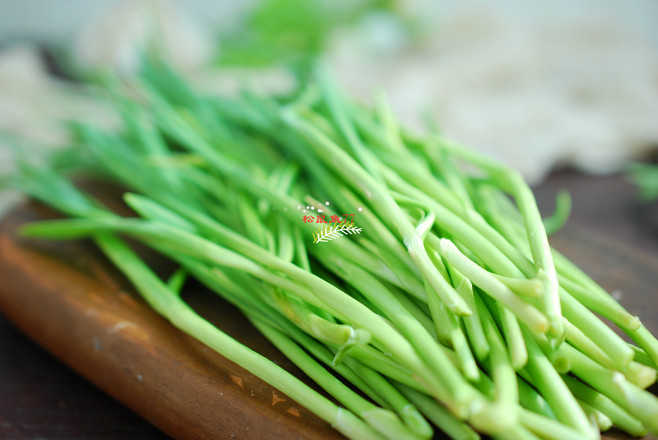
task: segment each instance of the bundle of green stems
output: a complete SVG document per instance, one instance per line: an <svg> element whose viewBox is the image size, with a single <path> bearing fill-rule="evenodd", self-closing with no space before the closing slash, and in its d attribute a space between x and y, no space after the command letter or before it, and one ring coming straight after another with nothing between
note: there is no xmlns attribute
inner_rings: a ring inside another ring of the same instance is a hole
<svg viewBox="0 0 658 440"><path fill-rule="evenodd" d="M91 238L132 283L147 303L171 323L296 400L350 439L428 439L437 427L454 439L476 439L482 433L497 439L594 439L613 425L635 436L658 431L658 399L646 390L656 379L658 342L642 324L590 278L548 244L547 233L564 220L562 213L542 221L532 192L519 173L432 132L426 135L401 128L384 98L378 97L371 109L344 96L321 67L310 80L285 96L262 96L244 91L239 97L205 96L195 91L163 65L148 64L136 84L107 84L108 95L124 120L119 132L108 132L89 125L71 125L75 144L38 164L21 160L20 170L5 181L72 218L31 223L21 229L26 236L54 239ZM189 275L240 309L256 328L327 393L319 393L268 359L237 342L194 311L180 294ZM124 201L138 216L120 216L72 184L73 175L112 181L126 189ZM362 233L313 244L312 235L323 225L303 219L339 216L352 214ZM160 279L123 239L137 239L178 264L170 279ZM629 345L595 314L612 321L635 342Z"/></svg>

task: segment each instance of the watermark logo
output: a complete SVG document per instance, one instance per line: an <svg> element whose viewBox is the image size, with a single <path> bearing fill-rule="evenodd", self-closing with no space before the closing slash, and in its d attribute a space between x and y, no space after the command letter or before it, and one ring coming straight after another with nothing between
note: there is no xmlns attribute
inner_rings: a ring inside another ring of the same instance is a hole
<svg viewBox="0 0 658 440"><path fill-rule="evenodd" d="M362 228L356 226L353 222L349 223L345 222L338 222L336 223L329 223L317 231L313 233L313 243L317 243L326 242L347 235L361 234Z"/></svg>
<svg viewBox="0 0 658 440"><path fill-rule="evenodd" d="M362 232L362 228L357 226L354 222L355 214L344 214L341 216L330 214L322 214L327 208L322 208L311 205L302 211L309 214L303 214L302 221L305 223L312 223L323 225L313 233L313 243L323 243L345 236L359 234ZM324 206L329 206L330 202L326 201ZM358 208L358 211L362 211L362 208ZM297 208L302 209L301 205Z"/></svg>

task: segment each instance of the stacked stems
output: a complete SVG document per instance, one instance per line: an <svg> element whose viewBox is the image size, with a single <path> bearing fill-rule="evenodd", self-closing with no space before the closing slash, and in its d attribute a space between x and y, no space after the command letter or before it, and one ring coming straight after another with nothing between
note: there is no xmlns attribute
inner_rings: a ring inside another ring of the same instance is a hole
<svg viewBox="0 0 658 440"><path fill-rule="evenodd" d="M71 185L59 171L27 164L7 181L74 218L25 226L24 234L50 238L92 237L156 311L180 328L272 384L351 438L425 439L432 436L431 422L454 438L475 439L478 431L500 439L597 438L589 416L604 430L612 423L634 435L658 430L658 400L644 389L656 380L658 342L642 324L568 260L549 247L546 231L531 191L517 173L435 134L424 136L401 130L381 96L374 112L345 98L322 69L318 71L317 82L285 97L261 97L247 93L238 98L208 98L193 91L162 65L146 67L136 95L113 90L114 102L125 120L121 133L106 133L88 125L73 127L80 144L67 159L119 183L132 192L124 200L140 217L121 218ZM240 309L258 330L345 408L336 405L208 323L183 301L187 273ZM164 283L116 235L134 237L178 263L181 267ZM316 244L310 242L323 217L335 218L352 213L363 234ZM591 312L610 318L639 345L628 345ZM550 230L565 220L563 208L547 223Z"/></svg>

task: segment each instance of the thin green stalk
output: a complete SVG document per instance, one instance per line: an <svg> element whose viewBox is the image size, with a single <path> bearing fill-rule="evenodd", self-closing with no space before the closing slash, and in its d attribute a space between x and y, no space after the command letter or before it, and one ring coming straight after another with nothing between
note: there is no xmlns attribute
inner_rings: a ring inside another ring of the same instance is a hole
<svg viewBox="0 0 658 440"><path fill-rule="evenodd" d="M544 225L547 235L551 235L561 229L566 223L571 211L571 197L569 192L565 190L559 190L556 196L555 209L553 215L543 220Z"/></svg>
<svg viewBox="0 0 658 440"><path fill-rule="evenodd" d="M516 376L512 361L508 355L501 336L496 326L483 301L478 297L476 299L478 312L481 317L484 329L488 338L490 348L489 363L496 391L496 400L503 402L510 407L517 406L519 399L519 395Z"/></svg>
<svg viewBox="0 0 658 440"><path fill-rule="evenodd" d="M602 293L593 291L591 288L587 288L564 276L559 272L559 278L560 286L564 288L567 292L585 306L594 312L610 320L618 326L626 331L631 332L637 330L641 324L639 318L632 315L619 304L610 297L610 300L604 301L600 300ZM603 292L608 297L608 293Z"/></svg>
<svg viewBox="0 0 658 440"><path fill-rule="evenodd" d="M368 346L363 347L355 347L350 353L350 357L360 362L366 366L378 372L387 377L419 391L428 394L432 393L430 387L411 371L392 359L390 355L384 354L377 350Z"/></svg>
<svg viewBox="0 0 658 440"><path fill-rule="evenodd" d="M584 333L603 351L604 351L615 364L620 371L625 371L628 365L633 358L633 352L623 340L611 328L606 325L584 306L576 300L563 289L560 289L560 295L562 302L564 315L570 322Z"/></svg>
<svg viewBox="0 0 658 440"><path fill-rule="evenodd" d="M398 384L398 389L434 423L438 427L452 438L456 440L480 440L480 435L465 423L454 416L434 400L428 396L404 385Z"/></svg>
<svg viewBox="0 0 658 440"><path fill-rule="evenodd" d="M500 281L516 293L516 294L533 298L541 297L543 293L543 285L539 278L526 279L507 277L500 275L492 274Z"/></svg>
<svg viewBox="0 0 658 440"><path fill-rule="evenodd" d="M586 403L579 400L579 403L585 412L588 417L595 422L599 430L603 432L608 430L612 427L612 423L611 419L604 414L594 408Z"/></svg>
<svg viewBox="0 0 658 440"><path fill-rule="evenodd" d="M518 298L511 290L488 272L464 256L450 240L443 238L440 241L438 250L443 258L458 269L463 274L486 293L509 308L518 318L531 328L540 333L544 333L548 330L549 324L547 318L534 307Z"/></svg>
<svg viewBox="0 0 658 440"><path fill-rule="evenodd" d="M490 351L489 343L485 335L482 327L482 323L475 300L475 295L471 281L465 277L454 267L449 265L448 268L450 272L453 285L464 299L469 307L473 312L471 316L461 318L475 356L479 361L483 361L488 355Z"/></svg>
<svg viewBox="0 0 658 440"><path fill-rule="evenodd" d="M430 316L430 312L428 308L425 304L419 305L411 298L394 286L387 286L395 296L404 308L412 314L414 318L418 321L433 338L437 337L435 328L432 320Z"/></svg>
<svg viewBox="0 0 658 440"><path fill-rule="evenodd" d="M619 304L606 292L579 268L558 252L553 250L554 257L558 270L567 277L594 293L588 297L587 303L583 300L584 304L615 322L615 317L621 312ZM645 326L643 326L637 317L628 318L628 324L620 326L624 332L628 334L634 342L644 349L653 362L658 365L658 341ZM595 309L593 306L594 302L598 303Z"/></svg>
<svg viewBox="0 0 658 440"><path fill-rule="evenodd" d="M601 393L572 377L566 375L562 377L576 398L590 405L611 419L613 424L631 435L637 437L642 437L648 432L642 423L628 412Z"/></svg>
<svg viewBox="0 0 658 440"><path fill-rule="evenodd" d="M535 389L524 380L521 376L517 375L517 386L519 394L519 400L522 407L537 414L556 420L555 415L546 401Z"/></svg>
<svg viewBox="0 0 658 440"><path fill-rule="evenodd" d="M579 432L562 424L557 422L553 419L548 418L525 409L520 409L519 414L520 420L523 426L540 437L549 440L581 440L583 435Z"/></svg>
<svg viewBox="0 0 658 440"><path fill-rule="evenodd" d="M452 340L451 342L452 334L453 324L444 305L437 296L430 294L428 296L428 304L437 339L441 344L448 346L452 345ZM426 290L430 290L429 285Z"/></svg>
<svg viewBox="0 0 658 440"><path fill-rule="evenodd" d="M529 359L525 369L531 379L531 383L538 389L549 404L553 412L558 420L576 430L585 438L595 438L599 437L593 433L587 417L574 398L559 375L555 370L548 359L539 348L528 332L524 331L524 337L527 343Z"/></svg>
<svg viewBox="0 0 658 440"><path fill-rule="evenodd" d="M340 348L334 360L335 363L340 363L349 350L355 346L369 344L371 337L370 333L362 329L354 327L350 325L334 323L319 316L311 310L309 305L300 299L279 289L274 289L273 297L278 307L282 314L304 331L321 341L331 344L338 345Z"/></svg>
<svg viewBox="0 0 658 440"><path fill-rule="evenodd" d="M609 370L597 364L586 356L567 344L563 344L559 349L566 353L571 360L573 373L580 379L605 395L617 404L638 418L651 432L658 433L658 398L650 393L645 391L629 382L621 373Z"/></svg>
<svg viewBox="0 0 658 440"><path fill-rule="evenodd" d="M379 395L386 401L405 423L407 427L419 436L423 438L431 438L433 434L432 428L418 409L397 389L387 380L378 373L371 369L366 367L361 364L350 359L348 364L351 369L370 383Z"/></svg>
<svg viewBox="0 0 658 440"><path fill-rule="evenodd" d="M127 276L147 302L175 326L194 337L253 374L280 390L329 423L336 429L348 437L356 439L380 439L379 435L350 412L337 406L292 375L271 361L239 343L203 319L185 304L162 283L138 257L118 239L110 235L97 235L96 240L97 244L116 266Z"/></svg>
<svg viewBox="0 0 658 440"><path fill-rule="evenodd" d="M626 332L636 344L643 348L645 352L650 358L655 365L658 365L658 340L646 327L642 326L634 331Z"/></svg>
<svg viewBox="0 0 658 440"><path fill-rule="evenodd" d="M257 329L281 351L326 391L342 403L348 409L359 416L375 430L385 437L392 440L405 439L415 440L419 438L416 434L411 432L398 418L394 413L376 406L363 398L344 384L320 365L296 344L276 329L260 321L252 321Z"/></svg>
<svg viewBox="0 0 658 440"><path fill-rule="evenodd" d="M514 314L507 308L496 303L494 306L498 313L497 313L502 328L502 332L508 347L511 360L511 364L517 371L521 369L526 365L528 358L528 354L526 346L519 322Z"/></svg>
<svg viewBox="0 0 658 440"><path fill-rule="evenodd" d="M566 331L566 341L595 361L605 367L614 369L618 368L617 364L582 331L577 327L572 324L566 319L564 319L564 324Z"/></svg>
<svg viewBox="0 0 658 440"><path fill-rule="evenodd" d="M634 360L637 362L650 367L654 369L658 370L658 367L647 354L644 350L634 345L630 344L629 343L629 347L634 351Z"/></svg>

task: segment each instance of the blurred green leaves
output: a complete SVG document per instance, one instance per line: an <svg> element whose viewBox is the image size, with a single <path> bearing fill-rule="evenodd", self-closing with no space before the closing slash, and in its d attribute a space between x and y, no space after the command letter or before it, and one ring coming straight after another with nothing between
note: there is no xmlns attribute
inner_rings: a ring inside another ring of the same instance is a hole
<svg viewBox="0 0 658 440"><path fill-rule="evenodd" d="M219 64L231 66L260 67L275 64L289 64L307 61L322 53L333 31L341 27L353 25L369 13L386 11L393 12L394 0L367 0L353 1L319 0L262 0L248 14L242 26L222 37Z"/></svg>
<svg viewBox="0 0 658 440"><path fill-rule="evenodd" d="M646 201L650 201L658 198L658 166L651 164L638 164L640 163L631 165L629 172L629 176L631 180L639 189L641 198Z"/></svg>

